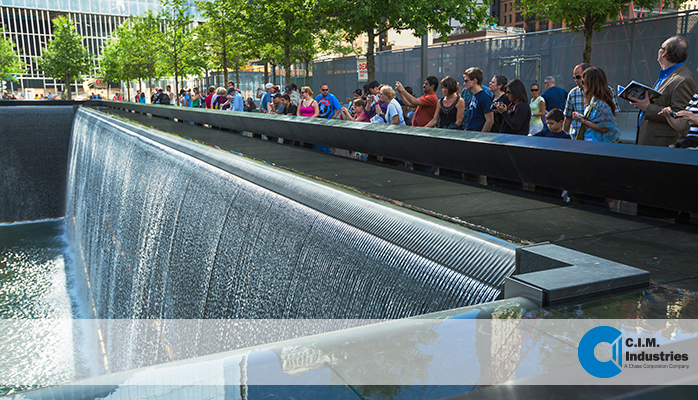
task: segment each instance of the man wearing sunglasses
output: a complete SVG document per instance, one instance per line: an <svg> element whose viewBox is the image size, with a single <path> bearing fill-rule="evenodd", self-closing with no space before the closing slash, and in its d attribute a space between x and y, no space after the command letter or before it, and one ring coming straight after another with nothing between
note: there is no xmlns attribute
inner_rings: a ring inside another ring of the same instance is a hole
<svg viewBox="0 0 698 400"><path fill-rule="evenodd" d="M689 129L687 125L685 129L677 131L671 127L664 114L658 115L664 107L670 107L674 112L684 110L693 96L698 90L694 76L684 64L688 56L689 46L688 40L681 36L673 36L662 43L658 51L658 61L661 67L659 78L655 83L654 89L662 93L662 95L650 101L649 97L646 93L641 99L630 98L632 104L641 111L639 115L639 126L637 144L641 145L660 146L666 147L676 142L678 138L687 134Z"/></svg>
<svg viewBox="0 0 698 400"><path fill-rule="evenodd" d="M327 84L323 83L320 87L320 93L316 98L319 108L320 113L318 117L323 118L332 119L337 118L341 111L341 105L337 99L333 94L329 93L329 88Z"/></svg>
<svg viewBox="0 0 698 400"><path fill-rule="evenodd" d="M584 114L586 106L584 103L584 92L582 76L583 72L591 66L589 63L580 63L573 70L573 76L576 86L569 91L564 111L564 117L563 130L569 133L573 140L581 126L580 122L573 120L572 116L574 112ZM616 92L610 85L609 87L612 94L615 107L616 116L620 110L617 103Z"/></svg>

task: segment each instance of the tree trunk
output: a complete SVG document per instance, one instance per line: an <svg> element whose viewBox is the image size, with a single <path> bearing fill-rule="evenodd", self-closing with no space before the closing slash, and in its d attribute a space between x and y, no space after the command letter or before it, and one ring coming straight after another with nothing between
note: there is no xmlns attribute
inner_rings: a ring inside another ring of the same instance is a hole
<svg viewBox="0 0 698 400"><path fill-rule="evenodd" d="M593 25L592 17L590 13L588 13L586 19L585 18L584 33L585 43L583 55L583 62L591 64L591 54L592 46L591 46L593 31Z"/></svg>
<svg viewBox="0 0 698 400"><path fill-rule="evenodd" d="M227 53L224 45L224 49L222 54L222 58L224 75L224 85L220 85L227 88L228 73L227 64L228 66Z"/></svg>
<svg viewBox="0 0 698 400"><path fill-rule="evenodd" d="M239 68L240 64L238 56L235 56L234 58L235 68L236 80L235 85L236 83L236 88L239 89L240 83L239 72Z"/></svg>
<svg viewBox="0 0 698 400"><path fill-rule="evenodd" d="M127 99L130 99L131 98L130 89L130 81L127 81Z"/></svg>
<svg viewBox="0 0 698 400"><path fill-rule="evenodd" d="M285 75L285 79L286 85L290 85L291 83L291 69L290 50L291 52L290 46L287 45L284 52L284 61Z"/></svg>
<svg viewBox="0 0 698 400"><path fill-rule="evenodd" d="M173 94L175 98L176 99L170 99L171 103L174 100L174 104L179 107L179 100L178 91L179 81L178 83L179 78L178 73L178 69L175 60L175 70L174 68L175 75L174 79L175 89L173 93Z"/></svg>
<svg viewBox="0 0 698 400"><path fill-rule="evenodd" d="M271 64L272 68L272 82L275 86L277 84L276 79L276 64L273 63Z"/></svg>
<svg viewBox="0 0 698 400"><path fill-rule="evenodd" d="M305 86L310 86L309 73L309 61L307 60L304 61L305 71Z"/></svg>
<svg viewBox="0 0 698 400"><path fill-rule="evenodd" d="M65 83L66 81L67 93L67 99L70 100L72 99L72 95L71 94L72 90L68 75L66 72L64 79Z"/></svg>
<svg viewBox="0 0 698 400"><path fill-rule="evenodd" d="M368 81L371 82L375 80L375 55L374 51L375 39L375 34L372 28L371 30L367 31L368 35L368 46L366 54L367 66L368 77Z"/></svg>
<svg viewBox="0 0 698 400"><path fill-rule="evenodd" d="M263 85L269 82L269 78L268 63L265 62L264 67L264 80Z"/></svg>

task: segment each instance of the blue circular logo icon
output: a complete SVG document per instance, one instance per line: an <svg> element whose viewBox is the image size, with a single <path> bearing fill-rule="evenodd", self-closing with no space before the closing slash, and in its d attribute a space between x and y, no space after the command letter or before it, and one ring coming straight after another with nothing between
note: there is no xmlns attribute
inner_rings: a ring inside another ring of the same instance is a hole
<svg viewBox="0 0 698 400"><path fill-rule="evenodd" d="M582 366L589 374L598 378L610 378L616 376L622 371L621 367L622 363L622 332L615 328L607 326L599 326L588 331L581 339L578 350L578 357ZM596 346L601 343L605 343L612 344L613 348L612 353L612 359L604 362L599 361L596 357L594 353Z"/></svg>

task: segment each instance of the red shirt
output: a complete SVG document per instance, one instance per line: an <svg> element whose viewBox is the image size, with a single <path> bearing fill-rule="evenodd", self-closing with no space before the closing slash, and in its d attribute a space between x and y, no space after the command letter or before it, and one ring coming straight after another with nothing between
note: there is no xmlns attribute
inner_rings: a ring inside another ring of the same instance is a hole
<svg viewBox="0 0 698 400"><path fill-rule="evenodd" d="M431 121L435 113L438 100L437 96L435 91L428 94L422 96L418 99L423 105L418 106L416 110L412 121L412 125L418 127L424 126Z"/></svg>
<svg viewBox="0 0 698 400"><path fill-rule="evenodd" d="M205 102L206 108L209 109L211 108L211 100L213 96L214 93L213 93L206 95Z"/></svg>

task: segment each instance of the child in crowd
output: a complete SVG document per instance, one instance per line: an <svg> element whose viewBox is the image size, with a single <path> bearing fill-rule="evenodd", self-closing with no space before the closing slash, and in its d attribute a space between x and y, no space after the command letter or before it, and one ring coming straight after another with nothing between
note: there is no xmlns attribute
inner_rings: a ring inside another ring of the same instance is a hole
<svg viewBox="0 0 698 400"><path fill-rule="evenodd" d="M571 139L570 135L562 129L563 125L564 118L564 114L559 108L554 108L547 113L546 118L547 128L546 128L539 132L534 134L529 134L528 136L548 137L566 139Z"/></svg>

